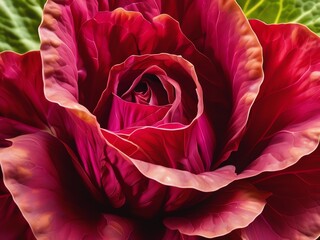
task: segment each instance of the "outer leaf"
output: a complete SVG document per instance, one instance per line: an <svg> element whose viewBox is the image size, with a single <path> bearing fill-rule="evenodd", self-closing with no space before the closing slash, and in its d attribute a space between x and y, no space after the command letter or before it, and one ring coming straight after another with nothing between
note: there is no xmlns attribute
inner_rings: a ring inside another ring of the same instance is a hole
<svg viewBox="0 0 320 240"><path fill-rule="evenodd" d="M264 51L264 65L265 79L260 89L259 94L251 110L246 132L238 151L230 157L239 171L243 170L242 177L256 174L267 171L278 171L294 164L303 156L308 154L315 150L319 142L320 133L319 128L320 109L319 98L320 83L319 38L305 27L295 24L280 24L268 25L256 20L251 20L251 25L258 37Z"/></svg>
<svg viewBox="0 0 320 240"><path fill-rule="evenodd" d="M305 24L307 26L312 30L318 34L320 34L320 1L298 0L272 0L274 1L266 0L236 0L239 4L248 18L256 18L261 20L267 23L279 23L292 22Z"/></svg>
<svg viewBox="0 0 320 240"><path fill-rule="evenodd" d="M230 185L216 193L212 198L193 208L190 208L184 212L179 216L169 217L164 220L164 224L171 230L177 230L186 235L196 235L211 238L224 235L231 232L233 229L244 227L251 223L262 211L265 205L265 200L270 194L258 190L249 184L243 182L232 185Z"/></svg>
<svg viewBox="0 0 320 240"><path fill-rule="evenodd" d="M30 50L35 49L39 49L39 39L37 29L39 25L41 20L42 8L46 0L27 0L25 1L7 0L5 1L0 1L0 51L11 50L16 51L21 53Z"/></svg>
<svg viewBox="0 0 320 240"><path fill-rule="evenodd" d="M0 150L0 165L3 172L4 179L4 183L10 192L23 215L30 225L34 234L37 239L135 239L142 239L140 238L132 238L132 231L133 227L129 221L116 216L105 214L101 214L97 203L91 200L91 196L87 191L80 177L77 173L65 148L57 139L46 133L36 133L21 136L11 139L12 146ZM37 151L37 155L33 154Z"/></svg>
<svg viewBox="0 0 320 240"><path fill-rule="evenodd" d="M320 171L320 147L315 152L303 158L295 165L282 171L275 173L266 173L262 174L255 179L255 185L260 189L272 192L272 196L267 200L267 204L262 213L255 221L246 228L242 230L243 239L259 239L259 236L264 236L264 239L272 239L276 240L285 239L319 239L320 233L320 185L319 181Z"/></svg>
<svg viewBox="0 0 320 240"><path fill-rule="evenodd" d="M43 84L41 74L41 61L39 52L34 51L23 55L16 54L11 52L4 52L0 54L0 116L17 121L21 123L41 129L47 128L47 124L46 115L49 108L49 104L45 98L43 92ZM3 130L0 134L3 134Z"/></svg>
<svg viewBox="0 0 320 240"><path fill-rule="evenodd" d="M0 228L1 238L8 239L19 239L34 240L35 238L32 233L31 229L26 221L23 217L19 209L13 200L11 195L5 186L2 180L3 177L1 167L0 169Z"/></svg>

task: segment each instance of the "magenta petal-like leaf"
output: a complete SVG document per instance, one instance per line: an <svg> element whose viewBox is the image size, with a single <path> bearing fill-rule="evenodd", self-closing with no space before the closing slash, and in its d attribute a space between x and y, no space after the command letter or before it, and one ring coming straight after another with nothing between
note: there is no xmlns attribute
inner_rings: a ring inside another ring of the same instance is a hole
<svg viewBox="0 0 320 240"><path fill-rule="evenodd" d="M294 24L268 25L258 21L251 21L252 26L258 37L264 50L264 66L265 78L257 98L252 108L250 115L246 133L241 143L239 151L232 156L233 163L238 167L238 171L243 171L240 177L246 177L258 174L265 171L277 171L290 166L297 162L301 157L314 151L319 142L320 130L320 81L320 38L303 26Z"/></svg>
<svg viewBox="0 0 320 240"><path fill-rule="evenodd" d="M101 163L104 159L104 151L105 141L97 128L97 124L94 118L78 109L69 110L60 106L56 105L48 116L50 125L54 126L54 134L60 140L69 147L70 152L75 155L77 159L76 162L81 165L82 170L84 170L91 180L94 185L98 188L101 183Z"/></svg>
<svg viewBox="0 0 320 240"><path fill-rule="evenodd" d="M21 55L11 52L2 52L0 55L0 116L6 118L11 119L36 128L44 129L48 128L47 123L46 115L49 105L43 94L42 70L40 54L39 52L31 52Z"/></svg>
<svg viewBox="0 0 320 240"><path fill-rule="evenodd" d="M31 240L35 239L35 238L28 223L24 218L19 209L15 203L10 193L4 185L2 173L0 167L0 234L1 238L8 239L8 240L21 239Z"/></svg>
<svg viewBox="0 0 320 240"><path fill-rule="evenodd" d="M69 0L61 0L59 1L49 0L46 4L44 8L43 20L39 30L41 42L41 52L43 68L45 95L50 101L55 102L69 109L81 118L93 123L92 116L85 107L78 103L78 76L81 72L77 64L81 64L81 59L79 58L77 42L76 40L79 30L83 23L97 13L99 8L102 10L109 6L101 0L100 4L96 1L87 1L81 0L77 1ZM78 17L72 17L71 12Z"/></svg>
<svg viewBox="0 0 320 240"><path fill-rule="evenodd" d="M256 177L254 183L259 189L263 189L272 193L272 195L267 201L266 207L262 213L255 221L242 231L244 238L255 239L262 235L267 239L317 239L320 235L320 184L319 180L320 172L320 147L315 152L310 155L304 157L295 165L282 171L275 173L266 173Z"/></svg>
<svg viewBox="0 0 320 240"><path fill-rule="evenodd" d="M100 10L107 10L108 6L107 1L63 0L48 0L44 8L43 20L40 27L41 51L44 68L45 85L48 90L46 94L50 99L59 102L59 99L55 97L52 91L60 91L64 98L78 98L77 82L78 68L77 70L78 58L78 52L76 39L80 28L84 22L91 18ZM72 17L74 13L76 17Z"/></svg>
<svg viewBox="0 0 320 240"><path fill-rule="evenodd" d="M265 199L269 196L267 193L258 190L249 184L245 183L236 183L218 191L209 199L199 205L184 211L184 212L177 216L165 218L164 223L169 229L178 230L182 233L188 235L196 235L211 238L224 235L235 229L245 227L251 223L262 211L266 203Z"/></svg>
<svg viewBox="0 0 320 240"><path fill-rule="evenodd" d="M137 160L131 159L131 160L141 173L147 177L168 186L183 188L190 188L205 192L215 191L229 184L236 179L236 175L234 171L234 167L230 166L222 167L215 171L197 174L193 174L187 171L179 170L165 167L144 162Z"/></svg>
<svg viewBox="0 0 320 240"><path fill-rule="evenodd" d="M108 214L102 214L98 203L93 200L75 169L67 152L63 145L56 139L52 136L46 133L38 133L21 136L11 139L13 143L12 147L5 148L0 150L0 163L3 173L5 185L10 192L24 217L30 225L35 236L39 239L82 239L86 238L91 239L129 239L133 234L134 228L131 222L122 218Z"/></svg>

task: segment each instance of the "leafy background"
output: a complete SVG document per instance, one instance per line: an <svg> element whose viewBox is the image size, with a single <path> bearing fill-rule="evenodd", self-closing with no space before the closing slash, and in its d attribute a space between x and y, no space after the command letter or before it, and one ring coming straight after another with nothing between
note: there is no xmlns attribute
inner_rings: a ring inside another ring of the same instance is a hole
<svg viewBox="0 0 320 240"><path fill-rule="evenodd" d="M39 41L37 29L40 22L41 22L42 8L46 0L0 0L0 51L7 50L11 50L16 51L22 53L30 50L39 48Z"/></svg>
<svg viewBox="0 0 320 240"><path fill-rule="evenodd" d="M46 0L0 0L0 52L6 50L12 50L21 53L39 48L39 41L37 28L41 20L42 9ZM242 8L248 18L256 18L268 23L282 23L291 22L306 24L311 30L320 35L320 0L237 0L238 3Z"/></svg>
<svg viewBox="0 0 320 240"><path fill-rule="evenodd" d="M255 18L260 19L268 23L285 23L289 22L300 23L307 25L310 29L320 35L320 0L236 0L242 8L248 18Z"/></svg>

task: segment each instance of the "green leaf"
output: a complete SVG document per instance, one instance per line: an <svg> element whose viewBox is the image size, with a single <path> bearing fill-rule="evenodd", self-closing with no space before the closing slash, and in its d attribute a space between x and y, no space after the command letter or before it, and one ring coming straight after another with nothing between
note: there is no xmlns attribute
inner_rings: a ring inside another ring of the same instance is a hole
<svg viewBox="0 0 320 240"><path fill-rule="evenodd" d="M267 23L286 23L290 22L299 23L303 24L307 26L313 31L318 34L320 34L320 0L237 0L238 3L242 8L247 17L251 19L254 18L259 19Z"/></svg>
<svg viewBox="0 0 320 240"><path fill-rule="evenodd" d="M38 27L41 21L42 11L43 5L44 7L45 0L0 0L0 52L6 50L10 50L22 53L30 50L39 49Z"/></svg>

